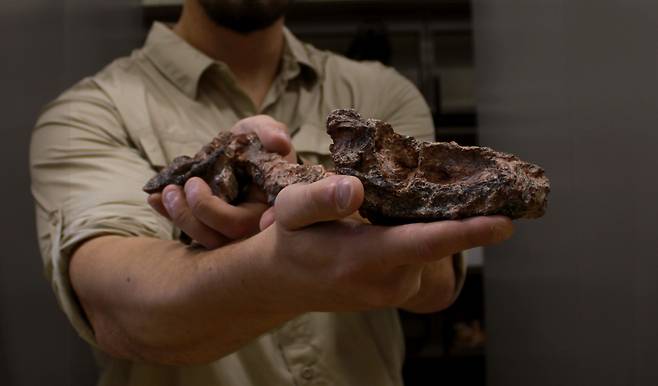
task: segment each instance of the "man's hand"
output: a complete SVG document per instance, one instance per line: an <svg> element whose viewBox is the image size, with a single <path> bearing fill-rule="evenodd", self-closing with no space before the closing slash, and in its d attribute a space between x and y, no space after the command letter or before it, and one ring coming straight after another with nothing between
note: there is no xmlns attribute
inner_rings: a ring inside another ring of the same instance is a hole
<svg viewBox="0 0 658 386"><path fill-rule="evenodd" d="M209 249L217 248L233 240L244 238L252 235L259 231L259 222L262 214L268 207L264 193L252 185L245 201L237 206L231 205L213 195L209 186L201 179L196 177L188 180L182 188L176 185L169 185L160 193L153 194L148 197L149 204L162 215L171 220L173 224L203 246ZM261 141L265 149L282 154L289 162L296 162L296 155L290 141L285 125L265 115L259 115L241 120L231 129L231 133L238 134L255 133Z"/></svg>
<svg viewBox="0 0 658 386"><path fill-rule="evenodd" d="M371 225L351 216L362 203L364 191L359 179L347 176L333 176L311 184L287 186L278 196L272 214L273 223L263 222L264 230L248 238L211 250L186 247L177 242L141 237L103 236L88 240L76 250L70 264L71 282L93 327L99 346L115 356L162 364L193 364L209 362L238 349L258 336L303 313L314 311L354 311L403 306L420 293L425 268L458 251L501 241L511 235L511 222L503 217L481 217L460 221L449 221L388 227Z"/></svg>
<svg viewBox="0 0 658 386"><path fill-rule="evenodd" d="M273 217L274 223L253 238L262 246L276 272L286 273L277 282L278 289L289 294L297 293L295 304L299 309L290 311L305 312L309 310L328 311L346 311L403 306L419 294L424 272L431 267L448 256L466 249L499 242L511 236L514 228L510 220L502 216L478 217L465 220L410 224L391 227L369 225L350 217L362 203L364 194L360 181L354 177L333 176L309 185L292 185L281 191L275 203Z"/></svg>

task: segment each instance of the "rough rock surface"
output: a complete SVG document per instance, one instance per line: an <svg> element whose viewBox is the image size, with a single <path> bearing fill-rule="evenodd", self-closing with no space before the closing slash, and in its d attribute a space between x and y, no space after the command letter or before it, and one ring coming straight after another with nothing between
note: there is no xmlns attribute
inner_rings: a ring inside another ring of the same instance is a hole
<svg viewBox="0 0 658 386"><path fill-rule="evenodd" d="M473 216L501 214L513 218L536 218L543 215L546 208L549 183L540 167L522 161L514 155L497 152L487 147L462 147L454 143L436 143L420 142L411 137L396 134L388 123L373 119L363 120L355 110L335 110L327 118L327 130L334 142L330 149L337 173L356 176L362 181L365 189L365 200L359 212L373 223L390 224L464 218Z"/></svg>
<svg viewBox="0 0 658 386"><path fill-rule="evenodd" d="M148 193L155 193L160 191L170 184L183 185L189 179L196 176L205 180L211 188L214 194L230 203L240 202L240 196L252 181L264 190L267 195L269 204L273 203L277 195L285 186L296 183L311 183L326 177L326 170L321 166L310 166L290 163L278 154L265 151L259 139L253 134L243 135L235 135L228 133L221 133L210 143L202 148L194 157L182 156L178 157L168 166L146 183L143 190Z"/></svg>
<svg viewBox="0 0 658 386"><path fill-rule="evenodd" d="M393 224L463 218L481 215L501 214L513 218L535 218L544 215L549 184L541 167L522 161L514 156L482 147L462 147L454 143L434 143L420 142L411 137L396 134L388 123L373 119L363 120L355 110L334 110L327 119L327 130L334 142L330 149L337 173L355 176L361 180L365 189L365 200L359 212L375 224ZM210 186L214 194L231 203L239 202L242 194L252 181L265 191L271 205L281 189L292 183L310 183L328 176L324 167L293 164L286 161L278 154L267 152L255 135L234 135L230 133L221 133L193 157L179 156L143 187L148 194L158 192L170 184L182 185L190 178L196 176L203 178Z"/></svg>

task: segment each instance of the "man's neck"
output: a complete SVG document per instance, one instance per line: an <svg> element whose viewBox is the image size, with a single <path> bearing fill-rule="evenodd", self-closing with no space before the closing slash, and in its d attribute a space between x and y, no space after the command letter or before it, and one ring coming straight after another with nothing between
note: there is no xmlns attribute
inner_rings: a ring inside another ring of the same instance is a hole
<svg viewBox="0 0 658 386"><path fill-rule="evenodd" d="M267 28L247 34L241 34L226 28L219 26L209 19L196 0L186 1L180 19L172 30L193 46L215 60L226 63L237 78L238 83L254 102L255 106L259 107L277 74L283 52L284 42L283 29L284 19L280 19Z"/></svg>

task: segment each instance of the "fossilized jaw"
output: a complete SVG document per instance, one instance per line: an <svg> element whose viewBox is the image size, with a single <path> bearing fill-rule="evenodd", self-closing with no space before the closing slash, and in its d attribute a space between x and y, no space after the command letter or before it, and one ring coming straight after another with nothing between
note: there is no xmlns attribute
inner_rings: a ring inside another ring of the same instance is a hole
<svg viewBox="0 0 658 386"><path fill-rule="evenodd" d="M515 156L480 147L462 147L454 143L432 143L420 142L411 137L396 134L388 123L372 119L364 120L353 110L336 110L329 115L327 122L328 132L334 141L330 148L337 173L357 176L362 181L365 191L365 201L359 212L373 222L389 224L464 218L480 215L502 214L512 218L536 218L544 214L549 186L542 169L535 165L521 161Z"/></svg>

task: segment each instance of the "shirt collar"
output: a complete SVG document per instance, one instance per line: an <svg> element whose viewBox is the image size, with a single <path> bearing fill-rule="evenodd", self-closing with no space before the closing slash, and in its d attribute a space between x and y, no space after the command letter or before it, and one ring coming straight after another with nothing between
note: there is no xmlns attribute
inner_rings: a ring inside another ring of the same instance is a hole
<svg viewBox="0 0 658 386"><path fill-rule="evenodd" d="M285 51L292 56L291 57L305 69L308 70L308 74L312 76L315 79L321 77L322 73L322 68L320 65L313 62L305 45L292 34L288 29L284 27Z"/></svg>
<svg viewBox="0 0 658 386"><path fill-rule="evenodd" d="M192 99L196 99L198 84L200 79L205 70L214 63L213 59L204 54L189 44L165 25L159 22L155 22L152 27L147 37L144 47L144 53L163 74L183 92Z"/></svg>
<svg viewBox="0 0 658 386"><path fill-rule="evenodd" d="M143 49L144 53L159 70L184 93L192 99L196 99L199 82L204 72L217 62L192 46L161 22L155 22L149 32ZM303 43L298 40L288 29L284 28L285 49L284 60L286 55L291 58L293 63L299 63L299 70L294 71L294 75L304 72L316 79L322 74L320 66L312 62L307 50ZM283 72L287 70L282 67Z"/></svg>

